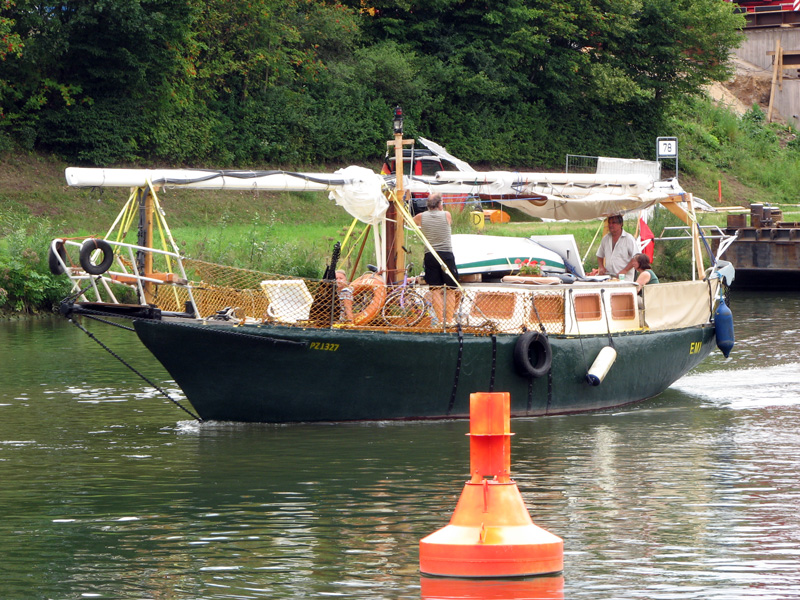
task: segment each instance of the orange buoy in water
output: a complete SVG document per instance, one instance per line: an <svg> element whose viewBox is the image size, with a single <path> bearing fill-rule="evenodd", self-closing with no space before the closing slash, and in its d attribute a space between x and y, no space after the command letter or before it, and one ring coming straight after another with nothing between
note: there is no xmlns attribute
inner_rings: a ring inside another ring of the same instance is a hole
<svg viewBox="0 0 800 600"><path fill-rule="evenodd" d="M501 578L551 574L563 571L563 540L535 525L532 521L516 484L510 477L510 398L509 393L476 393L470 395L470 466L471 478L466 484L449 524L420 541L420 570L423 574L467 578Z"/></svg>

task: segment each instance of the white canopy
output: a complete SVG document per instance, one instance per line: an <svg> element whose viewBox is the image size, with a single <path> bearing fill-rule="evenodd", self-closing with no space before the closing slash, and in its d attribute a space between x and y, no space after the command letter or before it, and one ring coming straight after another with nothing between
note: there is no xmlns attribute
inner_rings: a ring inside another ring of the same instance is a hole
<svg viewBox="0 0 800 600"><path fill-rule="evenodd" d="M657 182L644 175L616 175L553 173L479 172L444 171L437 173L435 178L424 178L416 177L407 184L413 192L441 193L447 195L466 195L497 202L504 206L514 208L530 216L554 220L586 220L647 209L662 200L685 193L676 180Z"/></svg>

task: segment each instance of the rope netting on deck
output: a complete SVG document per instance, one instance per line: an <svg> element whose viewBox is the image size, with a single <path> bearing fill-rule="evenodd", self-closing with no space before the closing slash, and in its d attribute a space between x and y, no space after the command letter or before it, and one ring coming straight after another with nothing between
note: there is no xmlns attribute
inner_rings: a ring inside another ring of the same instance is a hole
<svg viewBox="0 0 800 600"><path fill-rule="evenodd" d="M457 327L478 333L519 332L532 329L552 334L564 332L565 297L562 289L539 286L534 290L522 285L516 290L467 283L461 290L423 285L385 286L378 275L368 272L348 284L340 285L332 281L278 275L231 267L185 258L183 264L189 285L155 285L152 300L161 310L183 312L191 293L201 318L224 318L243 322L278 323L290 326L395 329L425 332Z"/></svg>

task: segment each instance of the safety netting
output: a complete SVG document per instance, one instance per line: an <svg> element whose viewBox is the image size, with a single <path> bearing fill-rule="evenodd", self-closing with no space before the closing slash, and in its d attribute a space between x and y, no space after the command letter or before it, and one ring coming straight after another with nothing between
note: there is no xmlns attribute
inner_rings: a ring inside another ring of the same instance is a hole
<svg viewBox="0 0 800 600"><path fill-rule="evenodd" d="M466 284L459 289L429 286L419 281L388 287L377 273L367 272L350 282L339 283L335 281L271 274L190 259L182 259L187 282L152 285L148 301L164 311L182 312L193 302L199 318L230 320L242 323L270 323L302 327L392 329L423 332L459 328L479 333L507 332L512 333L533 329L549 333L563 333L565 320L565 295L563 289L521 285L516 287Z"/></svg>

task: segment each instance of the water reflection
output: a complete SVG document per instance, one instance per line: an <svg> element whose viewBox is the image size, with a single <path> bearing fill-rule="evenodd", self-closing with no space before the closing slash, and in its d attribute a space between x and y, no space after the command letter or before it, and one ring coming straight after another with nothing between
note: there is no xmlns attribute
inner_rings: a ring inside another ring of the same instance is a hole
<svg viewBox="0 0 800 600"><path fill-rule="evenodd" d="M426 600L564 600L564 576L552 576L521 580L469 580L420 577L421 599Z"/></svg>
<svg viewBox="0 0 800 600"><path fill-rule="evenodd" d="M65 321L0 322L0 504L5 509L0 529L3 564L0 597L82 598L289 598L332 595L353 598L474 598L503 588L487 582L456 582L419 578L418 540L447 524L468 475L469 447L466 422L277 426L192 422ZM727 362L718 354L657 399L630 408L587 415L513 420L512 471L535 523L565 540L565 572L553 591L526 591L527 582L500 582L513 588L506 597L633 598L790 598L800 596L800 546L798 473L800 469L800 389L795 382L800 352L800 295L734 297L737 346ZM130 334L99 328L98 335L158 383L179 394L167 376Z"/></svg>

